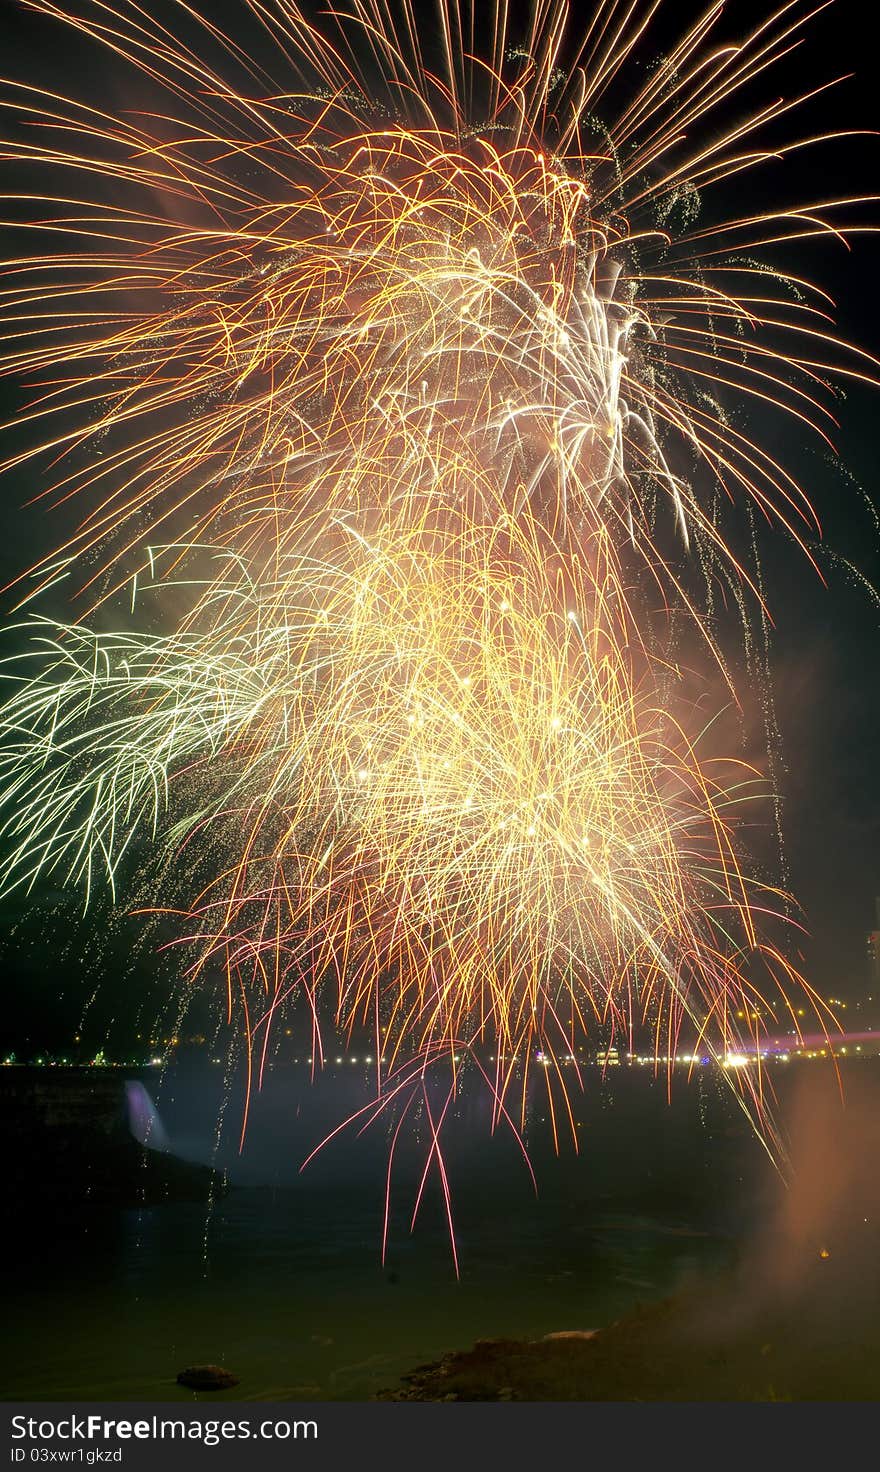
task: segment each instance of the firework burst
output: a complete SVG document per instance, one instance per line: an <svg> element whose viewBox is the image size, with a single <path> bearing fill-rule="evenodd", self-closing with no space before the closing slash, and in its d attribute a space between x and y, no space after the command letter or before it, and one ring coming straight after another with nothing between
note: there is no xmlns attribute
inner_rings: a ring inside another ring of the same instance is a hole
<svg viewBox="0 0 880 1472"><path fill-rule="evenodd" d="M265 1057L273 1017L291 995L306 995L314 1020L371 1028L391 1075L489 1041L500 1058L491 1088L501 1114L515 1075L500 1060L540 1047L553 1062L598 1028L651 1027L658 1055L672 1055L683 1026L717 1059L743 1044L736 1013L758 1019L754 958L771 982L760 1008L797 1019L789 994L805 984L755 920L786 899L745 876L735 843L735 810L760 784L751 770L711 762L670 711L678 687L668 612L691 623L730 677L708 605L719 580L745 609L757 580L723 533L723 505L750 502L802 541L815 519L804 491L727 409L756 399L824 435L831 421L830 374L870 378L876 365L835 336L824 293L769 258L782 242L858 228L858 199L703 222L699 197L767 161L760 139L806 97L749 111L752 84L795 45L806 15L787 5L737 45L710 45L724 8L714 5L632 92L625 77L655 7L599 0L581 37L561 4L539 5L522 37L509 34L507 10L442 3L431 42L412 5L365 0L315 26L291 0L243 3L259 43L247 46L179 3L168 27L127 2L63 7L37 0L27 7L70 26L125 68L151 103L123 113L8 83L6 159L46 185L7 193L10 224L45 234L50 252L7 260L3 269L4 372L40 385L19 425L29 440L4 467L54 464L41 494L84 506L75 532L33 575L38 591L63 576L93 606L188 587L193 594L173 633L100 634L83 622L34 628L33 662L3 708L4 883L116 881L123 853L152 851L153 908L172 913L193 976L225 975L230 1014L240 1009L249 1055ZM738 1079L762 1128L764 1083ZM378 1069L377 1101L397 1095Z"/></svg>

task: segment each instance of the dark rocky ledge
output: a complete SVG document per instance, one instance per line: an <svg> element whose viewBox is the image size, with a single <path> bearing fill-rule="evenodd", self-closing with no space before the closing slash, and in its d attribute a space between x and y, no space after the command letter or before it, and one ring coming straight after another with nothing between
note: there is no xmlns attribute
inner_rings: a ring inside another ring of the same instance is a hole
<svg viewBox="0 0 880 1472"><path fill-rule="evenodd" d="M4 1173L4 1213L21 1217L31 1210L60 1209L85 1205L127 1207L148 1206L170 1201L206 1200L226 1190L224 1178L208 1166L194 1164L137 1143L128 1129L124 1084L136 1075L119 1068L0 1068L0 1152Z"/></svg>

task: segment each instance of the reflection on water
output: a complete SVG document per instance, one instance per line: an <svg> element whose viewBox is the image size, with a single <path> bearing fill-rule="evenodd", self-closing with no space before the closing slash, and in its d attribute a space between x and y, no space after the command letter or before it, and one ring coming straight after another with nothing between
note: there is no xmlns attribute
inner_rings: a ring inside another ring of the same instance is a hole
<svg viewBox="0 0 880 1472"><path fill-rule="evenodd" d="M529 1146L541 1192L535 1200L515 1142L505 1134L490 1140L485 1107L471 1095L451 1117L446 1143L462 1278L454 1278L439 1183L432 1176L414 1233L410 1221L425 1155L418 1133L402 1147L394 1184L387 1261L380 1263L387 1131L330 1145L302 1177L298 1167L319 1136L359 1103L354 1073L302 1087L288 1071L277 1071L255 1102L244 1151L238 1154L238 1085L190 1070L166 1077L154 1094L174 1150L206 1161L217 1138L220 1091L229 1101L216 1155L237 1185L212 1206L173 1204L135 1211L110 1208L44 1213L19 1201L18 1240L3 1259L8 1320L2 1394L12 1399L186 1399L174 1377L187 1363L224 1363L240 1377L240 1388L216 1398L361 1399L396 1383L403 1372L480 1338L527 1337L601 1326L696 1279L699 1291L678 1301L700 1309L691 1329L704 1347L773 1313L804 1344L818 1367L811 1396L824 1394L820 1371L830 1342L845 1345L841 1386L874 1359L880 1310L880 1059L842 1067L844 1106L833 1069L809 1065L775 1073L780 1121L789 1131L794 1178L785 1190L722 1083L705 1072L666 1097L665 1082L629 1073L606 1084L594 1079L576 1105L579 1153L553 1154L539 1107L528 1123ZM733 1259L734 1272L711 1281L717 1264Z"/></svg>
<svg viewBox="0 0 880 1472"><path fill-rule="evenodd" d="M519 1214L489 1212L463 1225L461 1281L454 1280L440 1210L416 1237L400 1236L384 1270L378 1260L375 1202L356 1194L246 1188L217 1203L208 1221L204 1206L172 1205L96 1218L80 1213L44 1237L6 1301L16 1328L13 1362L4 1373L4 1396L11 1398L186 1398L173 1383L177 1370L192 1362L224 1362L242 1378L234 1397L363 1399L419 1363L480 1337L540 1335L561 1329L597 1327L642 1301L669 1291L690 1271L717 1258L723 1247L715 1237L692 1234L679 1222L634 1214L596 1212L581 1223L550 1218L521 1199Z"/></svg>
<svg viewBox="0 0 880 1472"><path fill-rule="evenodd" d="M93 1210L23 1226L5 1295L16 1332L2 1381L6 1398L185 1398L174 1377L187 1363L224 1363L241 1378L231 1397L364 1399L416 1365L482 1337L537 1336L604 1325L728 1256L742 1203L737 1161L763 1161L718 1091L707 1082L682 1090L670 1110L663 1080L597 1085L579 1107L580 1153L556 1157L536 1116L529 1143L541 1193L536 1201L517 1146L508 1135L491 1139L480 1105L470 1104L452 1121L447 1141L461 1277L455 1279L439 1184L430 1180L414 1234L409 1223L425 1153L418 1138L399 1150L386 1263L379 1261L387 1142L382 1132L328 1147L302 1177L297 1172L308 1148L357 1101L354 1082L300 1087L285 1072L269 1082L254 1106L244 1155L238 1156L236 1103L232 1100L218 1158L239 1185L212 1206L174 1203L137 1211ZM173 1148L195 1159L210 1160L218 1115L218 1080L167 1078L154 1094Z"/></svg>

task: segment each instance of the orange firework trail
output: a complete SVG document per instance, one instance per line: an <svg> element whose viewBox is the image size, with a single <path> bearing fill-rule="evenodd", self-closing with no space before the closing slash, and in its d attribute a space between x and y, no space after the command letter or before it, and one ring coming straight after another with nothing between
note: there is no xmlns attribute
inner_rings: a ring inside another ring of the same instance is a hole
<svg viewBox="0 0 880 1472"><path fill-rule="evenodd" d="M153 907L174 915L194 975L225 973L229 1011L242 1019L250 1062L261 1069L277 1011L296 995L308 1000L319 1057L321 1019L375 1034L379 1115L433 1066L493 1045L495 1118L523 1121L529 1072L512 1066L541 1048L554 1133L571 1118L562 1065L585 1035L650 1027L658 1057L673 1057L682 1029L718 1061L797 1016L793 995L823 1009L761 923L786 897L747 877L735 848L736 812L760 785L751 769L710 761L671 713L679 678L651 603L691 622L730 682L713 621L683 568L764 608L754 579L723 533L723 506L749 502L804 544L816 519L802 487L724 406L755 401L828 437L831 377L872 379L877 364L835 335L827 294L775 261L780 244L861 229L858 200L832 200L737 218L700 215L700 197L768 161L761 139L815 94L756 108L753 85L797 45L808 13L788 3L737 44L715 43L725 7L714 4L633 92L624 87L657 5L599 0L580 34L558 0L539 2L523 35L512 36L507 10L442 0L428 26L412 4L361 0L315 24L290 0L242 0L253 46L172 0L168 26L133 3L65 5L35 0L26 7L72 27L131 77L150 105L120 113L9 81L4 156L29 187L7 192L9 224L47 238L49 252L5 261L0 296L7 374L40 386L16 424L29 438L4 469L52 461L45 496L82 505L77 530L31 577L39 591L64 576L91 605L166 596L180 619L175 632L150 636L31 621L33 668L3 706L4 885L117 878L123 853L148 840L155 852ZM747 1114L768 1134L761 1068L731 1078ZM448 1196L439 1141L443 1118L425 1098L435 1158ZM774 158L832 135L772 144Z"/></svg>

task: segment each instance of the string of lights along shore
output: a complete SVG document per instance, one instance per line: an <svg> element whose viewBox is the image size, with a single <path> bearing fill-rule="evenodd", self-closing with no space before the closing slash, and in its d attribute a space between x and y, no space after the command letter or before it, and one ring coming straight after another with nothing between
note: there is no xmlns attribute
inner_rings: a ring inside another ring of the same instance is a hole
<svg viewBox="0 0 880 1472"><path fill-rule="evenodd" d="M833 75L781 94L774 78L814 18L795 0L740 34L736 4L712 4L672 42L669 3L538 0L530 13L476 0L353 0L313 14L286 0L207 6L26 0L47 26L68 28L112 85L63 94L7 78L2 93L4 207L12 248L0 280L4 375L24 387L4 472L46 502L46 554L14 584L0 731L2 891L53 884L157 917L180 966L180 989L216 992L258 1081L290 1008L307 1016L300 1050L320 1069L329 1026L374 1058L373 1120L422 1112L452 1218L442 1147L443 1115L461 1088L489 1089L494 1120L520 1134L530 1087L544 1091L555 1133L573 1135L573 1061L585 1045L651 1050L663 1068L681 1057L757 1056L780 1028L832 1038L837 1022L792 960L796 910L780 877L757 872L739 838L744 813L772 793L773 699L767 694L768 765L758 768L712 747L713 712L694 702L683 650L734 709L740 694L719 608L733 609L744 666L763 671L773 597L754 551L755 519L809 548L817 517L785 458L785 444L833 435L836 387L875 378L877 362L837 333L830 296L804 269L870 222L870 201L818 197L767 204L766 162L830 141L814 107ZM723 1075L771 1153L780 1153L764 1069L724 1069Z"/></svg>

